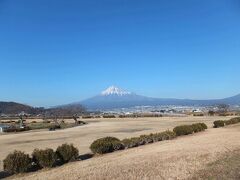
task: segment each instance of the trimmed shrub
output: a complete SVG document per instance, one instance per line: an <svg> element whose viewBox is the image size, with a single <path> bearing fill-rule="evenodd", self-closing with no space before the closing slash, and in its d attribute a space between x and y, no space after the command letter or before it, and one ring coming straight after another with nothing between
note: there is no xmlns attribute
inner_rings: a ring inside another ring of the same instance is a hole
<svg viewBox="0 0 240 180"><path fill-rule="evenodd" d="M111 142L103 141L97 141L99 142L94 142L90 147L91 151L95 154L102 154L109 153L114 151L113 146Z"/></svg>
<svg viewBox="0 0 240 180"><path fill-rule="evenodd" d="M143 138L139 137L133 137L132 139L131 137L131 142L133 147L137 147L143 145L147 144L146 143L146 142ZM151 140L149 140L150 142L148 143L151 143Z"/></svg>
<svg viewBox="0 0 240 180"><path fill-rule="evenodd" d="M192 124L192 126L194 133L200 132L204 130L204 129L201 124L197 124L199 123L195 124Z"/></svg>
<svg viewBox="0 0 240 180"><path fill-rule="evenodd" d="M77 160L79 155L79 152L77 148L72 145L74 144L64 144L60 146L59 146L56 151L57 157L64 163L66 163L72 161Z"/></svg>
<svg viewBox="0 0 240 180"><path fill-rule="evenodd" d="M176 137L176 133L172 131L167 130L167 131L161 133L162 137L162 140L170 140L175 138Z"/></svg>
<svg viewBox="0 0 240 180"><path fill-rule="evenodd" d="M12 174L16 174L20 173L27 172L27 171L31 165L31 159L28 154L23 153L25 152L18 151L14 151L14 152L9 154L3 161L3 164L4 170Z"/></svg>
<svg viewBox="0 0 240 180"><path fill-rule="evenodd" d="M139 137L129 138L123 139L122 142L126 149L131 148L132 148L151 143L165 140L169 140L175 138L176 136L175 132L171 131L163 131L165 132L158 133L147 135L143 135Z"/></svg>
<svg viewBox="0 0 240 180"><path fill-rule="evenodd" d="M160 132L162 133L157 133L152 135L154 143L155 142L161 141L168 140L175 138L176 136L175 132L171 131L167 130L169 131Z"/></svg>
<svg viewBox="0 0 240 180"><path fill-rule="evenodd" d="M238 116L237 118L233 118L224 122L226 123L224 124L228 125L240 123L240 119Z"/></svg>
<svg viewBox="0 0 240 180"><path fill-rule="evenodd" d="M145 144L149 144L154 142L153 137L155 136L152 134L148 135L141 135L140 138L143 142Z"/></svg>
<svg viewBox="0 0 240 180"><path fill-rule="evenodd" d="M128 148L132 148L137 147L140 145L143 145L144 143L144 142L141 138L137 137L133 138L128 139L128 138L122 140L122 142L126 149L127 148L128 150Z"/></svg>
<svg viewBox="0 0 240 180"><path fill-rule="evenodd" d="M225 126L225 122L222 120L217 120L219 121L214 121L214 128L224 127Z"/></svg>
<svg viewBox="0 0 240 180"><path fill-rule="evenodd" d="M176 134L177 136L188 135L193 133L194 131L193 127L191 126L193 125L180 125L182 126L178 126L173 129L173 130Z"/></svg>
<svg viewBox="0 0 240 180"><path fill-rule="evenodd" d="M33 162L35 162L36 163L38 167L43 168L49 168L53 167L56 162L57 156L56 158L56 154L53 149L47 149L43 150L35 149L32 154Z"/></svg>
<svg viewBox="0 0 240 180"><path fill-rule="evenodd" d="M118 139L114 137L104 137L106 138L101 138L96 140L92 143L90 147L91 151L95 154L103 154L113 152L115 150L120 150L122 148L121 145L121 141Z"/></svg>
<svg viewBox="0 0 240 180"><path fill-rule="evenodd" d="M153 142L163 141L162 140L161 133L156 133L152 135Z"/></svg>
<svg viewBox="0 0 240 180"><path fill-rule="evenodd" d="M114 151L123 150L125 148L123 144L119 141L113 141L112 143L113 149Z"/></svg>
<svg viewBox="0 0 240 180"><path fill-rule="evenodd" d="M207 125L204 123L197 123L201 125L204 130L208 129Z"/></svg>

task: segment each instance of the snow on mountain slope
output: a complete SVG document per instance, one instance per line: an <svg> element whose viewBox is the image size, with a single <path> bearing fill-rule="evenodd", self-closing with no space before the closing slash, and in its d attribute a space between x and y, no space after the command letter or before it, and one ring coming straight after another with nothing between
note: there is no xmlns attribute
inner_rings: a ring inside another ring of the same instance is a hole
<svg viewBox="0 0 240 180"><path fill-rule="evenodd" d="M101 95L103 96L114 95L122 96L125 95L129 95L133 94L133 93L126 91L114 86L112 86L106 89L107 90L102 91Z"/></svg>

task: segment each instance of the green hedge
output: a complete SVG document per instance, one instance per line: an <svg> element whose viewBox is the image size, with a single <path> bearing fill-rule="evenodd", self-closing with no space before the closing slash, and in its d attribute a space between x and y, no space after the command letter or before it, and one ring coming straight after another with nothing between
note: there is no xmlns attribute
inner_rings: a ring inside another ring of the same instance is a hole
<svg viewBox="0 0 240 180"><path fill-rule="evenodd" d="M182 126L178 126L173 129L173 130L176 134L177 136L188 135L193 133L194 131L193 127L191 126L193 125L180 125Z"/></svg>
<svg viewBox="0 0 240 180"><path fill-rule="evenodd" d="M196 124L188 125L183 125L175 127L173 130L176 134L177 136L188 135L194 133L200 132L205 130L206 128L207 130L207 125L204 123L194 123Z"/></svg>
<svg viewBox="0 0 240 180"><path fill-rule="evenodd" d="M154 142L153 138L153 134L149 134L151 135L142 135L140 136L140 140L142 140L144 144L149 144Z"/></svg>
<svg viewBox="0 0 240 180"><path fill-rule="evenodd" d="M174 139L176 137L176 133L172 131L168 131L170 130L159 133L152 134L153 141L156 142L161 141Z"/></svg>
<svg viewBox="0 0 240 180"><path fill-rule="evenodd" d="M208 129L207 125L204 123L197 123L200 124L202 126L203 130L204 130Z"/></svg>
<svg viewBox="0 0 240 180"><path fill-rule="evenodd" d="M226 123L224 124L228 125L240 123L240 117L235 117L237 118L233 118L224 122Z"/></svg>
<svg viewBox="0 0 240 180"><path fill-rule="evenodd" d="M152 134L146 135L141 135L140 137L126 138L121 141L120 141L116 138L112 137L108 137L99 139L93 142L90 147L91 151L95 154L103 154L108 153L125 148L125 149L132 148L151 143L160 141L173 139L177 136L191 134L194 132L198 132L203 131L207 128L206 124L202 123L197 123L192 125L188 125L178 126L174 128L174 131L166 131L159 133ZM117 147L118 148L114 148L113 144Z"/></svg>
<svg viewBox="0 0 240 180"><path fill-rule="evenodd" d="M229 120L224 121L222 120L215 121L213 122L214 126L212 127L216 128L223 127L226 125L228 125L240 123L240 117L235 117L237 118L233 118Z"/></svg>
<svg viewBox="0 0 240 180"><path fill-rule="evenodd" d="M192 126L194 133L200 132L206 130L204 129L208 129L207 128L206 124L202 123L195 123L197 124L192 124Z"/></svg>
<svg viewBox="0 0 240 180"><path fill-rule="evenodd" d="M141 135L140 137L128 138L122 140L122 142L126 149L131 148L137 147L142 145L149 144L155 142L166 140L168 140L172 139L176 137L176 134L172 131L163 131L165 132L158 133L147 135Z"/></svg>
<svg viewBox="0 0 240 180"><path fill-rule="evenodd" d="M122 145L121 141L113 141L112 143L113 149L114 151L123 150L125 148L123 144Z"/></svg>
<svg viewBox="0 0 240 180"><path fill-rule="evenodd" d="M123 147L120 140L114 137L104 137L106 138L101 138L96 140L92 143L90 147L91 151L95 154L103 154L113 152L114 150L118 150L123 149Z"/></svg>
<svg viewBox="0 0 240 180"><path fill-rule="evenodd" d="M122 140L122 142L124 146L126 149L131 148L137 147L141 145L144 145L145 144L142 138L138 137L133 137L135 138L127 138Z"/></svg>
<svg viewBox="0 0 240 180"><path fill-rule="evenodd" d="M214 128L224 127L225 125L225 121L221 120L216 120L218 121L214 121L213 124L214 124Z"/></svg>

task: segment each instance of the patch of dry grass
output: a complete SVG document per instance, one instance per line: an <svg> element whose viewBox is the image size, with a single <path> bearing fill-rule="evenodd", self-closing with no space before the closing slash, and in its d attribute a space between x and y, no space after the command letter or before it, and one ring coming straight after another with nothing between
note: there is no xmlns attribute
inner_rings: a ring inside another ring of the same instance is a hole
<svg viewBox="0 0 240 180"><path fill-rule="evenodd" d="M238 150L230 151L228 152L221 157L217 160L211 163L207 164L207 165L204 169L197 172L196 172L194 176L189 179L194 180L207 180L205 179L214 180L219 180L217 179L226 180L239 180L240 178L240 149L236 149Z"/></svg>

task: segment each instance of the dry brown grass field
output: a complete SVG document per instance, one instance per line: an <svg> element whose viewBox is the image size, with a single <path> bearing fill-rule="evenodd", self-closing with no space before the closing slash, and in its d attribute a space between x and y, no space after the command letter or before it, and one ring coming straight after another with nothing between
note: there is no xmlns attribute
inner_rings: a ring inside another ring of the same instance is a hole
<svg viewBox="0 0 240 180"><path fill-rule="evenodd" d="M144 146L124 151L114 153L99 157L94 158L80 162L71 163L48 171L44 170L39 172L24 176L22 177L26 179L144 179L166 179L170 178L177 179L183 179L188 177L194 172L204 167L207 163L215 161L222 153L240 148L240 126L233 127L214 129L209 129L205 132L185 137L181 137L171 141L162 142ZM191 124L197 122L205 122L210 128L214 120L227 120L231 117L164 117L160 118L128 118L120 119L116 118L112 119L90 119L86 120L89 124L83 126L51 132L46 130L13 134L6 134L0 135L0 143L1 147L0 152L1 161L10 152L16 149L30 154L34 148L55 148L63 143L72 143L79 149L80 154L89 153L89 145L97 138L108 136L113 136L122 139L126 137L131 137L156 132L160 132L174 127L181 124Z"/></svg>

